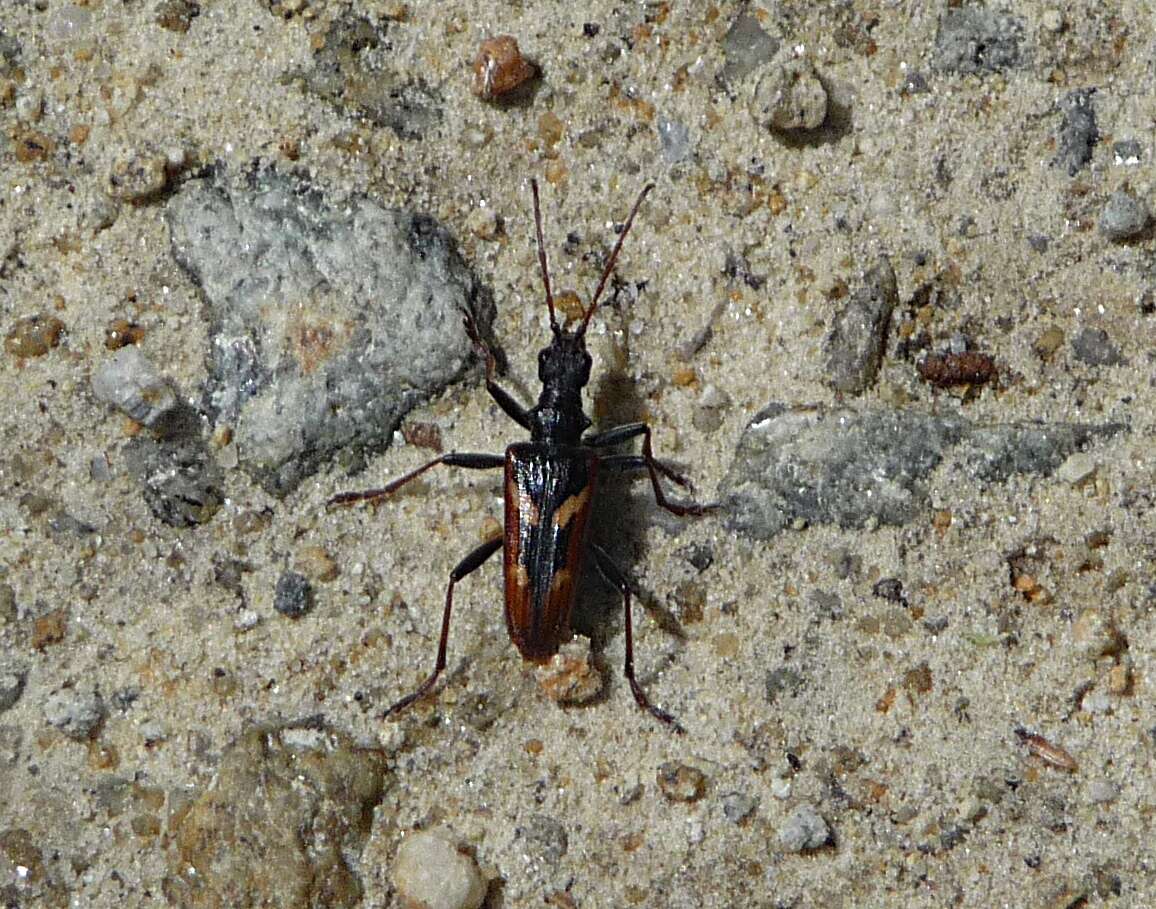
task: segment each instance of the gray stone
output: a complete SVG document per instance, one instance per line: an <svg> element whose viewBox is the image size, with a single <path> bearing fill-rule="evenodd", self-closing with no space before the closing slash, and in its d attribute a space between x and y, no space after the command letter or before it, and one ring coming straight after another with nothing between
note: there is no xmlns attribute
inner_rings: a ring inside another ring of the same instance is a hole
<svg viewBox="0 0 1156 909"><path fill-rule="evenodd" d="M151 428L159 426L178 409L179 403L175 389L170 381L164 377L136 346L130 345L120 349L111 357L100 364L94 372L91 382L93 392L98 399L118 409L137 422Z"/></svg>
<svg viewBox="0 0 1156 909"><path fill-rule="evenodd" d="M1097 366L1107 366L1118 365L1125 362L1118 348L1111 340L1106 331L1101 329L1083 328L1072 341L1072 348L1076 359L1087 364Z"/></svg>
<svg viewBox="0 0 1156 909"><path fill-rule="evenodd" d="M1050 475L1069 455L1096 438L1109 437L1123 428L1116 424L1099 425L1024 423L978 425L959 417L922 414L908 411L809 408L793 410L774 404L755 417L740 439L735 458L722 486L728 525L741 533L764 540L796 524L833 524L845 528L859 528L873 524L903 525L928 508L928 481L931 473L950 455L960 467L985 482L999 482L1019 473Z"/></svg>
<svg viewBox="0 0 1156 909"><path fill-rule="evenodd" d="M1019 66L1022 62L1020 44L1024 31L1021 21L1009 15L977 6L965 6L947 10L940 21L933 58L934 66L940 70L965 74L975 74L995 72Z"/></svg>
<svg viewBox="0 0 1156 909"><path fill-rule="evenodd" d="M1120 165L1134 165L1140 163L1145 151L1140 141L1133 139L1125 139L1113 143L1113 151L1114 163Z"/></svg>
<svg viewBox="0 0 1156 909"><path fill-rule="evenodd" d="M195 438L160 441L138 436L125 447L125 459L129 470L143 486L143 496L154 516L173 527L192 527L206 523L216 514L224 500L222 472L213 460L202 442Z"/></svg>
<svg viewBox="0 0 1156 909"><path fill-rule="evenodd" d="M898 292L895 274L887 256L880 256L878 264L865 274L860 285L836 315L832 329L826 340L826 381L834 390L847 394L860 394L873 385L882 362L891 315L898 302Z"/></svg>
<svg viewBox="0 0 1156 909"><path fill-rule="evenodd" d="M275 589L274 607L277 612L289 618L299 618L309 612L313 605L313 591L308 579L299 573L292 571L285 571L279 578Z"/></svg>
<svg viewBox="0 0 1156 909"><path fill-rule="evenodd" d="M760 799L743 792L733 792L725 794L722 798L723 813L729 822L736 824L741 824L749 818L759 805Z"/></svg>
<svg viewBox="0 0 1156 909"><path fill-rule="evenodd" d="M792 59L763 73L756 84L750 105L751 113L757 123L766 128L783 131L815 130L822 125L827 115L827 93L811 63L804 59Z"/></svg>
<svg viewBox="0 0 1156 909"><path fill-rule="evenodd" d="M494 313L444 231L429 218L382 208L364 196L332 201L311 186L270 171L252 175L245 186L230 185L224 179L191 181L169 203L167 211L175 257L202 288L211 320L210 374L205 405L218 423L232 426L240 466L274 495L284 495L342 450L356 457L385 448L404 413L463 375L472 347L462 323L463 313L471 312L484 336Z"/></svg>
<svg viewBox="0 0 1156 909"><path fill-rule="evenodd" d="M303 89L342 110L392 130L402 138L419 140L437 128L441 120L444 101L436 91L414 74L413 67L404 65L405 55L398 55L391 41L386 36L386 23L375 25L367 19L351 14L336 17L324 34L324 41L315 46L313 67L298 74Z"/></svg>
<svg viewBox="0 0 1156 909"><path fill-rule="evenodd" d="M723 51L725 62L720 73L721 79L729 85L733 85L758 68L772 60L781 43L764 31L756 17L748 13L742 13L733 22L723 39Z"/></svg>
<svg viewBox="0 0 1156 909"><path fill-rule="evenodd" d="M1092 159L1092 151L1099 138L1092 98L1095 89L1081 89L1069 93L1060 103L1062 119L1057 138L1057 153L1053 161L1053 166L1063 169L1072 177Z"/></svg>
<svg viewBox="0 0 1156 909"><path fill-rule="evenodd" d="M667 163L673 165L689 159L692 155L692 147L688 128L682 122L659 118L657 125L661 151L664 159Z"/></svg>
<svg viewBox="0 0 1156 909"><path fill-rule="evenodd" d="M793 811L779 831L778 838L780 846L787 852L795 853L819 848L826 844L830 838L830 829L815 807L809 804L801 804Z"/></svg>
<svg viewBox="0 0 1156 909"><path fill-rule="evenodd" d="M1145 202L1123 189L1114 192L1109 198L1100 217L1099 226L1100 230L1108 239L1119 242L1132 238L1141 233L1150 221L1150 211Z"/></svg>
<svg viewBox="0 0 1156 909"><path fill-rule="evenodd" d="M24 690L27 672L22 668L14 668L10 666L0 665L0 712L6 711L13 707L19 700Z"/></svg>
<svg viewBox="0 0 1156 909"><path fill-rule="evenodd" d="M803 686L803 678L798 672L787 667L780 667L774 670L768 671L765 682L765 696L768 703L773 705L778 699L781 693L790 696L796 696Z"/></svg>
<svg viewBox="0 0 1156 909"><path fill-rule="evenodd" d="M556 864L568 851L568 837L564 826L557 818L543 814L536 814L531 816L526 826L517 828L516 835L524 840L525 850L532 858L547 864Z"/></svg>
<svg viewBox="0 0 1156 909"><path fill-rule="evenodd" d="M53 692L45 699L43 710L46 721L70 738L79 741L85 741L92 737L103 721L105 714L103 701L99 693L92 688L80 689L66 687Z"/></svg>

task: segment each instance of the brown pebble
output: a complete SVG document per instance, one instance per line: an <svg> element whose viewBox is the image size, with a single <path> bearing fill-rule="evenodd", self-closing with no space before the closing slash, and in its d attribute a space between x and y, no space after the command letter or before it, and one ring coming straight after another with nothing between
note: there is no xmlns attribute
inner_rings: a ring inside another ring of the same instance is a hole
<svg viewBox="0 0 1156 909"><path fill-rule="evenodd" d="M695 802L703 795L706 784L706 778L702 771L688 765L674 762L666 762L659 767L656 775L658 786L668 800L678 802Z"/></svg>
<svg viewBox="0 0 1156 909"><path fill-rule="evenodd" d="M56 609L37 618L34 623L31 641L32 647L36 650L43 650L50 645L61 642L64 638L67 627L67 612L63 609Z"/></svg>
<svg viewBox="0 0 1156 909"><path fill-rule="evenodd" d="M536 668L535 673L540 685L550 699L560 704L577 704L588 703L601 692L604 680L593 664L589 640L577 635L573 640L563 645L550 661Z"/></svg>
<svg viewBox="0 0 1156 909"><path fill-rule="evenodd" d="M569 321L579 321L585 316L585 310L577 293L572 290L564 290L555 295L555 310L559 312Z"/></svg>
<svg viewBox="0 0 1156 909"><path fill-rule="evenodd" d="M402 427L402 434L407 444L431 450L439 453L443 451L443 443L440 428L437 424L425 422L405 422Z"/></svg>
<svg viewBox="0 0 1156 909"><path fill-rule="evenodd" d="M337 578L340 573L340 569L336 561L323 546L316 545L302 547L296 554L295 565L297 570L308 578L321 582L328 582Z"/></svg>
<svg viewBox="0 0 1156 909"><path fill-rule="evenodd" d="M972 351L957 354L951 353L928 356L917 365L917 371L924 381L936 387L945 388L961 385L981 385L992 381L998 373L994 360L988 355Z"/></svg>
<svg viewBox="0 0 1156 909"><path fill-rule="evenodd" d="M1107 677L1109 692L1117 696L1125 696L1131 694L1132 686L1131 667L1127 664L1121 664L1113 667L1108 673Z"/></svg>
<svg viewBox="0 0 1156 909"><path fill-rule="evenodd" d="M510 94L534 77L537 71L535 66L524 58L514 37L503 35L483 40L473 63L474 73L473 92L485 101L494 100Z"/></svg>
<svg viewBox="0 0 1156 909"><path fill-rule="evenodd" d="M7 353L19 357L35 357L42 356L58 345L65 327L63 322L53 316L37 314L17 320L5 338L4 346Z"/></svg>
<svg viewBox="0 0 1156 909"><path fill-rule="evenodd" d="M118 318L111 322L105 330L105 337L104 346L109 350L116 350L132 344L137 345L144 339L145 331L140 325L122 318Z"/></svg>
<svg viewBox="0 0 1156 909"><path fill-rule="evenodd" d="M56 144L52 138L36 131L27 130L19 132L13 136L12 146L13 152L18 162L23 163L34 163L46 159L55 152Z"/></svg>

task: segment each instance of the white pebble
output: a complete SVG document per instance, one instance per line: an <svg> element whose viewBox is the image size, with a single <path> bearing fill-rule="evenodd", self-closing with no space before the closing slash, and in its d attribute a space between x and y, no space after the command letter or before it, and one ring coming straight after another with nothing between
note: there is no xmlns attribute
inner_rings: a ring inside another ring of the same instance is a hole
<svg viewBox="0 0 1156 909"><path fill-rule="evenodd" d="M406 837L399 848L392 872L392 880L404 904L415 909L478 909L485 898L486 883L473 859L458 850L445 831L418 831Z"/></svg>

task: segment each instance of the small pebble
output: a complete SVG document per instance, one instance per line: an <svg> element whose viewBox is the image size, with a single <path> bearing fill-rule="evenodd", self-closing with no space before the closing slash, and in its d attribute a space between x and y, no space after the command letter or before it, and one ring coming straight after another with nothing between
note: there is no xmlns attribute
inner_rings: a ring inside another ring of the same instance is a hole
<svg viewBox="0 0 1156 909"><path fill-rule="evenodd" d="M105 348L111 351L115 351L130 345L136 345L141 343L145 336L145 329L138 324L122 318L111 321L105 330L105 339L104 344Z"/></svg>
<svg viewBox="0 0 1156 909"><path fill-rule="evenodd" d="M82 741L90 739L100 725L104 717L104 705L99 693L93 689L79 690L72 688L62 688L48 695L44 703L44 714L46 721L71 739Z"/></svg>
<svg viewBox="0 0 1156 909"><path fill-rule="evenodd" d="M467 217L466 221L469 231L480 239L490 242L496 240L501 232L501 223L496 211L491 206L479 207L473 209Z"/></svg>
<svg viewBox="0 0 1156 909"><path fill-rule="evenodd" d="M302 547L296 554L295 567L306 577L324 583L335 580L340 575L340 568L337 562L324 546L314 545Z"/></svg>
<svg viewBox="0 0 1156 909"><path fill-rule="evenodd" d="M1141 233L1150 222L1150 212L1145 202L1123 188L1112 193L1104 207L1099 222L1099 227L1102 234L1112 241L1121 242L1134 237Z"/></svg>
<svg viewBox="0 0 1156 909"><path fill-rule="evenodd" d="M900 93L906 95L913 95L927 93L929 88L926 78L919 71L909 70L904 75L903 81L900 89Z"/></svg>
<svg viewBox="0 0 1156 909"><path fill-rule="evenodd" d="M5 337L4 348L8 354L18 357L38 357L47 353L58 345L65 328L64 324L54 316L38 314L18 319Z"/></svg>
<svg viewBox="0 0 1156 909"><path fill-rule="evenodd" d="M795 809L780 830L778 835L779 843L785 851L794 853L821 848L830 839L830 831L826 822L815 808L809 804L802 804Z"/></svg>
<svg viewBox="0 0 1156 909"><path fill-rule="evenodd" d="M170 31L183 34L189 30L192 20L200 14L200 5L192 0L164 0L155 7L155 22L161 27Z"/></svg>
<svg viewBox="0 0 1156 909"><path fill-rule="evenodd" d="M26 672L10 668L1 668L0 673L0 712L4 712L14 706L19 700L23 692L26 678Z"/></svg>
<svg viewBox="0 0 1156 909"><path fill-rule="evenodd" d="M1117 696L1124 696L1130 692L1132 685L1132 676L1130 663L1126 661L1113 667L1108 671L1107 682L1110 693Z"/></svg>
<svg viewBox="0 0 1156 909"><path fill-rule="evenodd" d="M94 395L103 402L115 407L139 423L151 428L157 425L179 407L179 401L172 385L136 346L130 345L121 348L111 357L100 364L94 372L91 382Z"/></svg>
<svg viewBox="0 0 1156 909"><path fill-rule="evenodd" d="M1120 787L1112 782L1105 780L1098 780L1091 783L1088 788L1088 796L1091 802L1095 804L1108 804L1117 800L1120 793Z"/></svg>
<svg viewBox="0 0 1156 909"><path fill-rule="evenodd" d="M275 592L274 607L277 612L291 619L297 619L308 613L313 608L313 593L309 580L303 575L294 571L284 571L278 580Z"/></svg>
<svg viewBox="0 0 1156 909"><path fill-rule="evenodd" d="M692 151L689 130L681 121L659 118L657 127L662 155L667 164L675 164L690 158Z"/></svg>
<svg viewBox="0 0 1156 909"><path fill-rule="evenodd" d="M741 792L732 792L723 796L722 800L723 812L728 821L735 824L741 824L750 817L760 803L758 797Z"/></svg>
<svg viewBox="0 0 1156 909"><path fill-rule="evenodd" d="M1044 331L1033 344L1033 348L1037 356L1044 361L1050 360L1063 344L1064 340L1064 333L1060 328L1053 326Z"/></svg>
<svg viewBox="0 0 1156 909"><path fill-rule="evenodd" d="M1077 487L1083 485L1095 476L1097 469L1096 459L1091 454L1084 452L1076 452L1069 456L1056 471L1056 477L1061 481Z"/></svg>
<svg viewBox="0 0 1156 909"><path fill-rule="evenodd" d="M723 39L722 46L725 62L720 74L724 82L733 85L760 67L771 61L780 46L780 42L767 33L762 27L757 17L750 12L742 12L732 23Z"/></svg>
<svg viewBox="0 0 1156 909"><path fill-rule="evenodd" d="M44 99L43 92L37 89L18 95L15 103L15 107L18 118L25 123L30 124L39 122L42 116L44 107Z"/></svg>
<svg viewBox="0 0 1156 909"><path fill-rule="evenodd" d="M1112 341L1105 330L1099 329L1085 328L1072 340L1072 349L1077 360L1095 366L1107 366L1120 365L1124 361L1117 346Z"/></svg>
<svg viewBox="0 0 1156 909"><path fill-rule="evenodd" d="M1143 155L1143 147L1140 142L1134 139L1126 139L1114 143L1113 148L1114 163L1118 165L1138 165Z"/></svg>
<svg viewBox="0 0 1156 909"><path fill-rule="evenodd" d="M547 864L556 864L568 851L568 838L564 825L551 815L537 814L531 817L525 827L518 828L517 835L524 839L527 852L538 861Z"/></svg>
<svg viewBox="0 0 1156 909"><path fill-rule="evenodd" d="M753 118L763 127L784 131L813 130L822 125L827 115L827 94L812 65L807 60L797 59L771 69L762 76L756 85L750 108Z"/></svg>
<svg viewBox="0 0 1156 909"><path fill-rule="evenodd" d="M1112 706L1111 700L1109 694L1104 691L1093 691L1084 697L1081 703L1081 707L1086 714L1097 716L1104 716L1111 712Z"/></svg>
<svg viewBox="0 0 1156 909"><path fill-rule="evenodd" d="M549 698L559 704L578 704L587 703L600 694L603 687L603 678L594 665L591 650L590 639L577 634L572 640L562 645L549 662L535 668L535 676Z"/></svg>
<svg viewBox="0 0 1156 909"><path fill-rule="evenodd" d="M668 761L659 767L656 775L659 788L667 799L674 802L695 802L702 796L706 785L706 778L702 771L688 765Z"/></svg>
<svg viewBox="0 0 1156 909"><path fill-rule="evenodd" d="M409 834L401 843L391 873L391 878L405 906L415 909L479 909L486 895L486 884L473 858L457 849L445 831L420 831Z"/></svg>
<svg viewBox="0 0 1156 909"><path fill-rule="evenodd" d="M0 629L2 629L7 625L17 621L18 615L18 609L16 601L15 592L11 585L6 583L0 583Z"/></svg>
<svg viewBox="0 0 1156 909"><path fill-rule="evenodd" d="M692 414L692 423L699 431L707 434L712 433L721 427L725 413L731 402L730 398L725 391L712 384L707 384L700 394Z"/></svg>
<svg viewBox="0 0 1156 909"><path fill-rule="evenodd" d="M169 733L167 728L164 723L159 720L153 719L143 721L139 727L139 732L145 743L145 745L150 747L169 738Z"/></svg>
<svg viewBox="0 0 1156 909"><path fill-rule="evenodd" d="M1073 628L1073 638L1082 654L1093 659L1102 656L1112 655L1119 652L1123 645L1123 637L1112 621L1111 616L1104 610L1093 606L1084 610L1077 619Z"/></svg>
<svg viewBox="0 0 1156 909"><path fill-rule="evenodd" d="M147 153L137 153L116 162L109 173L108 180L109 195L116 200L138 204L142 204L150 201L162 193L168 185L169 175L166 158L162 155Z"/></svg>
<svg viewBox="0 0 1156 909"><path fill-rule="evenodd" d="M516 39L508 34L483 40L473 63L474 74L473 93L485 101L498 99L511 94L535 76L537 68L522 56Z"/></svg>

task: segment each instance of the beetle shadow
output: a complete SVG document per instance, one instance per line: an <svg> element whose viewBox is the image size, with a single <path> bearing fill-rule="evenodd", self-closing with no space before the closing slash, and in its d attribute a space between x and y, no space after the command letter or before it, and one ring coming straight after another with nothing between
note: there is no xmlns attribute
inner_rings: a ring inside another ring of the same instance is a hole
<svg viewBox="0 0 1156 909"><path fill-rule="evenodd" d="M634 609L634 623L637 630L643 621L654 621L667 633L684 641L687 635L675 614L652 593L637 582L634 569L646 554L646 529L654 522L657 508L647 473L643 470L624 473L602 471L592 510L589 539L602 547L629 581ZM572 615L572 629L591 638L594 653L601 653L610 639L623 632L623 596L599 571L591 554L585 561L581 590ZM603 371L592 390L596 431L644 420L646 405L628 375L621 368ZM618 453L637 453L641 450L640 441L632 440L611 452ZM659 668L643 656L644 676Z"/></svg>

